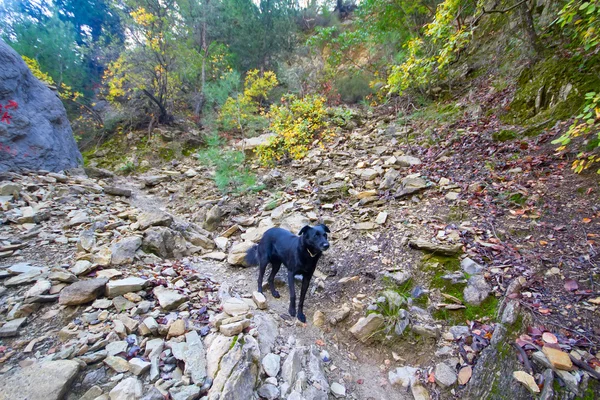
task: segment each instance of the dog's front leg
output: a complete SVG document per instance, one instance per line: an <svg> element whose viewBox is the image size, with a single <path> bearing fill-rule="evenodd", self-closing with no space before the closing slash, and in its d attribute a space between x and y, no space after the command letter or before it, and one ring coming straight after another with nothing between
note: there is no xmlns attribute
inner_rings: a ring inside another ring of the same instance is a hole
<svg viewBox="0 0 600 400"><path fill-rule="evenodd" d="M295 284L294 279L295 277L293 272L292 271L288 271L288 284L290 292L290 297L289 314L293 317L297 316L296 315L296 305Z"/></svg>
<svg viewBox="0 0 600 400"><path fill-rule="evenodd" d="M303 275L303 279L302 281L300 297L298 307L298 320L299 320L304 323L306 322L306 318L303 312L303 309L305 297L310 284L311 276Z"/></svg>

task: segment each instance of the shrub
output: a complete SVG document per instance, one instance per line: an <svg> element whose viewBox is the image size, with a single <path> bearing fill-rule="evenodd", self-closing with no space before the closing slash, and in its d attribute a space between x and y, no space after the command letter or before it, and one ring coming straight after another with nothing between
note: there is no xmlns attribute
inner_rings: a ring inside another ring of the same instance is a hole
<svg viewBox="0 0 600 400"><path fill-rule="evenodd" d="M245 81L244 88L244 92L233 97L228 97L221 109L218 122L223 130L239 132L244 135L263 129L267 124L262 107L262 102L266 100L269 94L278 83L276 76L273 72L268 71L260 75L258 70L253 70L248 72Z"/></svg>
<svg viewBox="0 0 600 400"><path fill-rule="evenodd" d="M299 159L304 157L315 140L325 139L333 134L332 130L327 128L327 109L325 105L325 98L321 96L308 96L302 99L290 94L282 97L282 104L278 106L273 106L269 115L271 119L270 128L276 135L266 144L260 146L255 150L262 164L271 164L285 157L290 157L294 159Z"/></svg>
<svg viewBox="0 0 600 400"><path fill-rule="evenodd" d="M257 185L256 176L250 172L248 168L244 165L245 157L243 152L232 150L223 150L221 138L217 135L212 135L207 138L208 147L197 154L197 158L204 164L214 167L215 171L213 178L215 183L219 190L225 193L234 192L238 193L250 190L259 190L263 188Z"/></svg>
<svg viewBox="0 0 600 400"><path fill-rule="evenodd" d="M588 168L595 163L600 162L600 156L597 151L600 150L600 93L590 92L585 95L586 102L582 113L577 116L574 122L566 133L551 143L556 144L560 144L559 151L565 150L573 138L582 137L588 138L586 151L581 151L572 165L572 168L577 174ZM598 172L600 175L600 168Z"/></svg>

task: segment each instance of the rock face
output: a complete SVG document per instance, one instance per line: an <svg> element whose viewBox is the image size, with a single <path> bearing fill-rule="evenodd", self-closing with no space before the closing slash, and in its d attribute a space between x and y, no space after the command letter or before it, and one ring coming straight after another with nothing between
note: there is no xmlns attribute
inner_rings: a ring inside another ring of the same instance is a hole
<svg viewBox="0 0 600 400"><path fill-rule="evenodd" d="M68 388L71 382L75 377L79 369L79 365L76 361L68 360L61 360L32 365L19 370L9 377L4 377L0 381L0 396L6 396L5 399L17 400L36 399L57 400L62 399Z"/></svg>
<svg viewBox="0 0 600 400"><path fill-rule="evenodd" d="M64 106L55 93L33 76L20 56L9 46L0 39L0 103L3 107L0 117L0 172L24 170L43 170L58 171L78 166L83 161L74 139Z"/></svg>

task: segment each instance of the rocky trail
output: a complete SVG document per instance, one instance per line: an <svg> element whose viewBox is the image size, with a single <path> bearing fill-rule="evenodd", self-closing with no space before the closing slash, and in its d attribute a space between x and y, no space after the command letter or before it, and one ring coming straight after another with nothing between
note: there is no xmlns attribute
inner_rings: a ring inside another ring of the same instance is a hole
<svg viewBox="0 0 600 400"><path fill-rule="evenodd" d="M558 160L543 154L543 138L517 143L511 151L499 151L491 140L475 144L473 130L464 129L429 149L403 143L408 127L396 127L385 117L371 116L304 158L273 169L256 169L266 190L223 196L212 183L211 170L193 157L155 168L142 175L120 177L94 166L57 173L4 174L0 187L0 203L3 213L0 229L0 399L309 399L549 398L593 393L600 372L599 347L596 234L599 230L598 192L585 178L573 177ZM243 255L272 225L298 232L302 226L322 222L330 226L332 247L321 260L306 301L307 325L286 316L288 290L281 278L281 299L255 293L256 270L244 265ZM250 151L255 139L242 147Z"/></svg>

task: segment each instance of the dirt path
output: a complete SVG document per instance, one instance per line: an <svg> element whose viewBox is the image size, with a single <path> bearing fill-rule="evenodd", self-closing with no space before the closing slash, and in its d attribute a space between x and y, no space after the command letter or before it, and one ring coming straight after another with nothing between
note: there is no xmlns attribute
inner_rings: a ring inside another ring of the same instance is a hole
<svg viewBox="0 0 600 400"><path fill-rule="evenodd" d="M401 355L403 362L394 361L389 346L380 345L363 345L348 333L349 324L341 324L337 327L327 327L325 331L315 326L311 321L316 310L328 310L339 308L342 304L331 299L321 290L309 295L306 304L307 324L301 324L287 314L289 295L287 288L285 272L282 268L276 279L276 283L282 295L281 299L274 299L265 291L269 306L269 311L279 323L279 342L286 343L290 337L294 337L297 346L317 344L330 355L331 362L327 364L326 370L330 384L334 382L342 382L349 393L349 398L364 400L405 400L413 399L409 389L389 384L388 375L389 369L402 366L416 360L417 355L414 351L414 343L405 343L400 347L395 348ZM203 276L230 287L232 293L236 293L243 297L249 297L256 288L256 268L233 267L224 262L211 262L198 257L191 257L182 260ZM130 200L131 204L145 211L168 210L163 198L139 189L139 181L129 178L118 181L120 186L129 187L135 192ZM175 214L171 214L176 221L183 223L189 222ZM322 262L327 263L332 254L325 254Z"/></svg>

